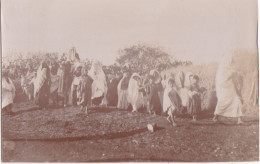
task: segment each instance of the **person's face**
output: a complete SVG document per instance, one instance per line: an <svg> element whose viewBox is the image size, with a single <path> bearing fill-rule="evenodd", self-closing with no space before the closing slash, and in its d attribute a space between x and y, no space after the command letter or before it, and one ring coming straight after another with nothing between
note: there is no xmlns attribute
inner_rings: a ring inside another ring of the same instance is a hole
<svg viewBox="0 0 260 164"><path fill-rule="evenodd" d="M197 85L198 85L198 82L200 82L196 79L192 78L192 84Z"/></svg>
<svg viewBox="0 0 260 164"><path fill-rule="evenodd" d="M174 83L172 82L173 81L169 82L169 87L172 88L174 87Z"/></svg>

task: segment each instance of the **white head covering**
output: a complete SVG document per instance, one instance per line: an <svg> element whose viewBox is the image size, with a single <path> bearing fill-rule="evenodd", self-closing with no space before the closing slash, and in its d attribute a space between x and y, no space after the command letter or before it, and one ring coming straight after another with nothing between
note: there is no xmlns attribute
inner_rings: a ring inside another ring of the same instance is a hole
<svg viewBox="0 0 260 164"><path fill-rule="evenodd" d="M183 72L181 71L177 73L175 77L175 79L176 85L179 89L184 87L184 82L185 76Z"/></svg>
<svg viewBox="0 0 260 164"><path fill-rule="evenodd" d="M185 76L184 86L187 88L189 88L191 86L191 82L193 74L191 72L187 72Z"/></svg>
<svg viewBox="0 0 260 164"><path fill-rule="evenodd" d="M95 79L104 80L106 79L105 74L102 68L102 63L98 61L93 61L91 68L88 74L89 74L90 77L95 80Z"/></svg>
<svg viewBox="0 0 260 164"><path fill-rule="evenodd" d="M140 97L141 95L139 91L139 86L138 82L139 83L135 78L136 77L139 79L141 79L140 75L136 73L133 73L133 74L130 79L129 82L127 93L128 93L128 102L132 105L133 109L133 110L137 110L140 106L141 108L142 103Z"/></svg>
<svg viewBox="0 0 260 164"><path fill-rule="evenodd" d="M156 70L151 70L150 73L151 76L153 76L156 84L161 82L161 77L158 71Z"/></svg>
<svg viewBox="0 0 260 164"><path fill-rule="evenodd" d="M89 70L88 75L93 79L92 88L92 99L94 98L101 97L104 93L104 98L105 98L107 91L108 88L107 87L106 77L104 71L103 71L101 62L97 61L94 61L92 64L90 71Z"/></svg>

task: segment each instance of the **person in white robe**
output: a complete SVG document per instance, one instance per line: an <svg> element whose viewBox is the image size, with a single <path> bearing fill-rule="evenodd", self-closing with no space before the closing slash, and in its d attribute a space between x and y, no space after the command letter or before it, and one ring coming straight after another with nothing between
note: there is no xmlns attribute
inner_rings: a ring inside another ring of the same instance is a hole
<svg viewBox="0 0 260 164"><path fill-rule="evenodd" d="M242 89L241 83L236 83L237 79L239 79L239 73L234 69L232 65L233 63L233 58L231 55L228 55L224 56L222 60L224 60L220 63L216 76L216 92L218 101L214 114L213 122L218 120L218 115L228 117L238 118L238 122L236 123L240 124L243 123L241 119L241 116L243 116L242 109L243 100L241 94L241 87Z"/></svg>
<svg viewBox="0 0 260 164"><path fill-rule="evenodd" d="M8 112L8 113L12 113L12 108L15 96L15 90L16 90L12 80L8 76L8 71L4 69L2 71L2 110Z"/></svg>
<svg viewBox="0 0 260 164"><path fill-rule="evenodd" d="M77 106L78 96L79 96L77 92L79 86L81 73L82 67L83 67L82 63L78 62L74 63L72 71L73 73L73 80L71 86L71 97L70 95L72 103L73 106Z"/></svg>
<svg viewBox="0 0 260 164"><path fill-rule="evenodd" d="M142 99L143 101L142 95L139 89L140 89L141 82L141 78L139 74L137 73L133 73L133 74L130 79L129 82L127 93L128 95L128 101L132 106L132 112L137 112L137 111L143 104Z"/></svg>
<svg viewBox="0 0 260 164"><path fill-rule="evenodd" d="M162 79L161 82L163 89L165 89L167 84L167 76L168 75L164 74Z"/></svg>
<svg viewBox="0 0 260 164"><path fill-rule="evenodd" d="M91 68L88 74L93 79L92 88L92 98L91 96L92 104L94 99L98 99L102 97L102 101L101 104L103 105L107 105L106 96L108 88L107 83L106 77L104 72L102 68L102 64L100 62L96 61L95 60L92 64ZM98 103L99 105L99 102Z"/></svg>
<svg viewBox="0 0 260 164"><path fill-rule="evenodd" d="M193 74L190 72L188 72L185 74L184 87L189 88L190 88L191 84L192 84L192 80Z"/></svg>
<svg viewBox="0 0 260 164"><path fill-rule="evenodd" d="M175 86L174 88L175 83L174 78L170 77L165 81L167 81L166 84L163 96L163 112L167 112L168 116L167 119L173 126L177 126L177 125L174 119L174 114L175 116L178 106L178 105L171 100L170 95L172 91L176 93L177 93L176 88Z"/></svg>
<svg viewBox="0 0 260 164"><path fill-rule="evenodd" d="M179 89L178 92L182 102L182 106L185 108L187 108L190 97L189 96L189 91L191 84L191 82L193 74L191 72L187 72L185 75L185 81L182 82L184 82L184 86L185 87L181 88L178 87L179 83L177 86ZM181 76L182 76L181 74L180 72L180 76ZM176 78L175 80L177 79L179 78ZM178 77L180 77L178 76L177 76Z"/></svg>
<svg viewBox="0 0 260 164"><path fill-rule="evenodd" d="M182 88L184 88L184 82L185 76L183 72L181 71L179 72L175 75L175 82L178 90Z"/></svg>
<svg viewBox="0 0 260 164"><path fill-rule="evenodd" d="M37 71L37 76L34 91L35 104L41 106L39 107L45 109L48 105L49 101L50 89L50 70L48 65L45 59L41 64Z"/></svg>
<svg viewBox="0 0 260 164"><path fill-rule="evenodd" d="M127 109L129 105L128 101L127 100L127 92L129 80L127 73L125 73L124 72L123 77L120 81L117 88L118 94L118 101L117 108L122 109Z"/></svg>

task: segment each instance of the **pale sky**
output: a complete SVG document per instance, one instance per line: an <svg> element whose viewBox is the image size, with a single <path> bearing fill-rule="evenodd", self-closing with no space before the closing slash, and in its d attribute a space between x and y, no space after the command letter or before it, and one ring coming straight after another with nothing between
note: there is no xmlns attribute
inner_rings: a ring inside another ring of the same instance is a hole
<svg viewBox="0 0 260 164"><path fill-rule="evenodd" d="M160 46L169 54L180 60L190 60L196 63L217 61L223 53L229 53L235 50L257 51L257 0L2 0L2 50L3 55L13 51L22 53L42 51L43 52L57 52L62 53L74 46L81 57L86 57L90 59L97 59L105 64L109 64L113 63L119 50L139 43L143 43L154 46Z"/></svg>

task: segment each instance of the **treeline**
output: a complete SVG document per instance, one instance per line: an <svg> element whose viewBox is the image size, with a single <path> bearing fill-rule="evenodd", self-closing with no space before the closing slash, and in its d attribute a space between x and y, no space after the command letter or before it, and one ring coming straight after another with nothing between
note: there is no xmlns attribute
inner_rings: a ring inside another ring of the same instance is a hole
<svg viewBox="0 0 260 164"><path fill-rule="evenodd" d="M175 59L167 53L163 51L160 47L153 47L142 44L138 44L119 50L118 55L116 59L114 64L109 65L103 67L105 74L117 74L123 71L134 72L138 72L141 74L148 72L152 69L156 69L159 71L161 71L182 65L190 65L193 63L189 61L181 61ZM56 53L45 53L41 52L29 53L23 56L21 53L17 54L13 53L6 56L2 58L3 62L3 67L11 68L10 70L14 77L19 77L19 75L24 74L29 71L36 71L40 63L43 59L47 59L47 60L50 65L59 63L61 60L80 61L86 63L89 69L91 65L91 61L87 59L89 58L80 59L75 47L72 47L70 50L62 54Z"/></svg>

